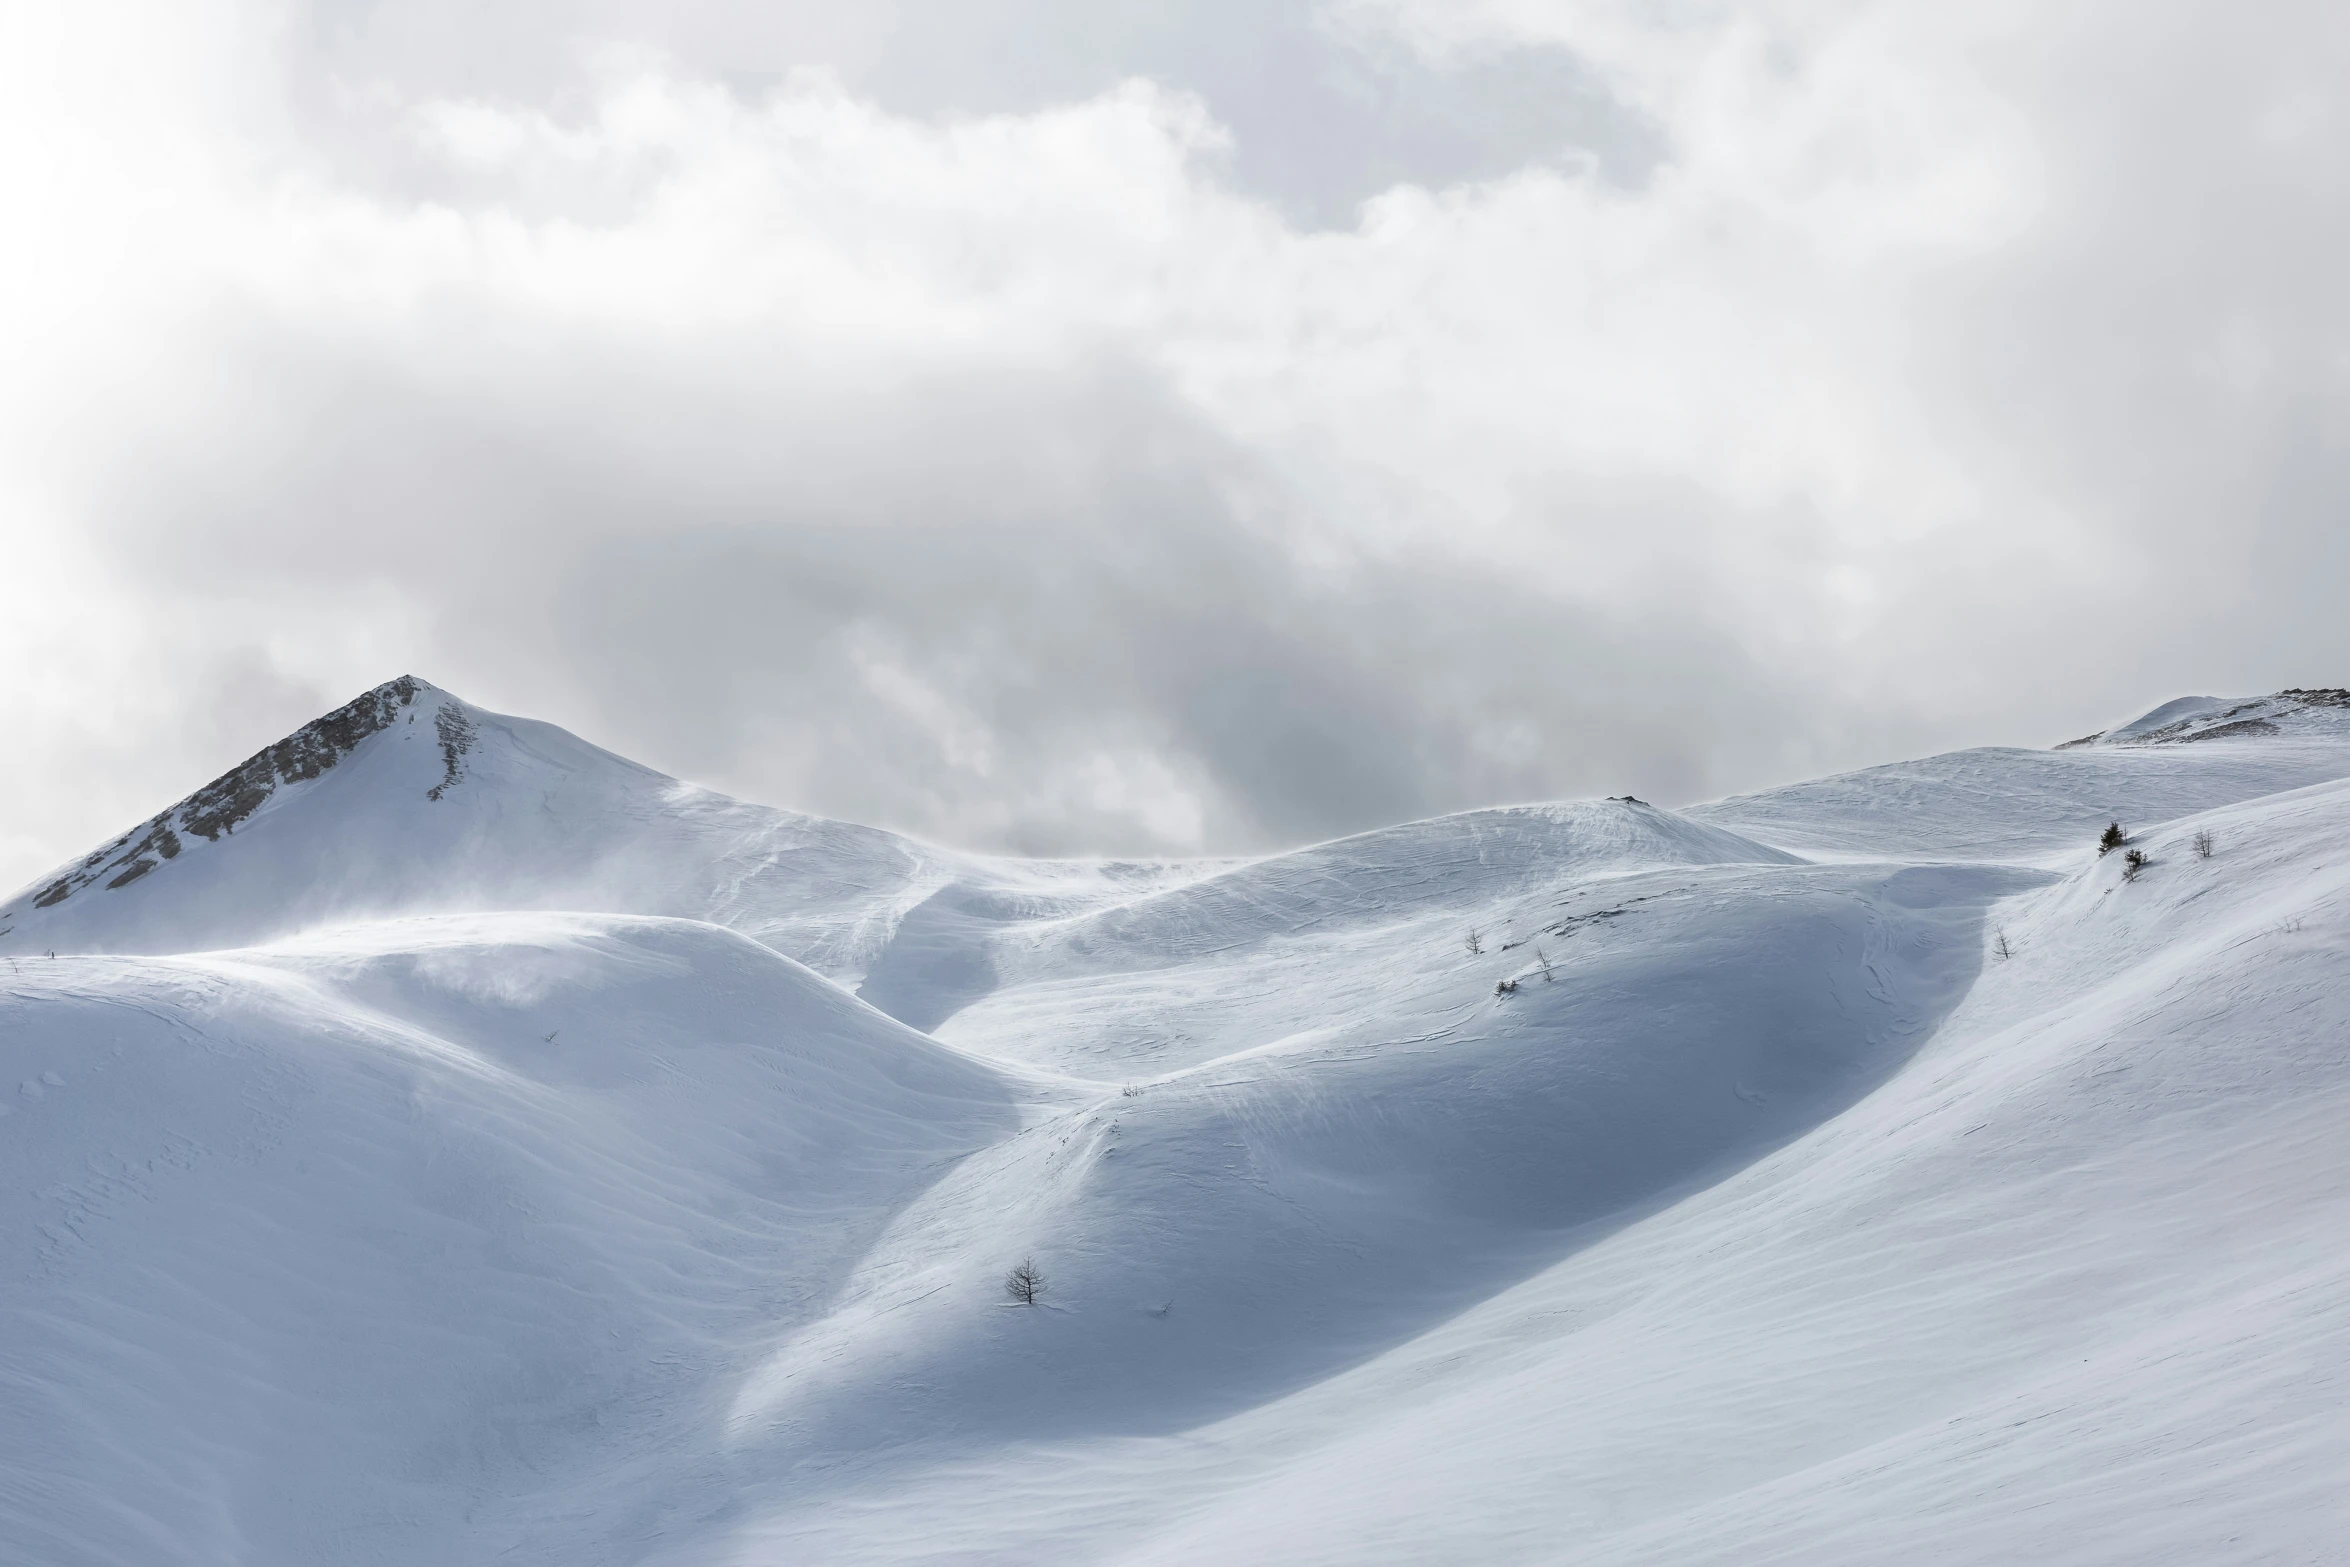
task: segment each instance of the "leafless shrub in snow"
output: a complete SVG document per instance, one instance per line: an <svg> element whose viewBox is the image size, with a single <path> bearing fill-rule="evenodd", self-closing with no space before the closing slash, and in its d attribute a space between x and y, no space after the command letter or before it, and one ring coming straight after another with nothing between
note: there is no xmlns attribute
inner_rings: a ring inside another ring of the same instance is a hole
<svg viewBox="0 0 2350 1567"><path fill-rule="evenodd" d="M1031 1257L1014 1266L1005 1276L1004 1289L1010 1298L1024 1305L1033 1306L1046 1288L1045 1276Z"/></svg>
<svg viewBox="0 0 2350 1567"><path fill-rule="evenodd" d="M2002 960L2010 959L2013 955L2013 947L2005 933L2003 929L1996 934L1993 948L1996 956Z"/></svg>
<svg viewBox="0 0 2350 1567"><path fill-rule="evenodd" d="M2208 859L2213 856L2215 845L2213 836L2209 829L2197 831L2193 839L2193 850L2199 859Z"/></svg>
<svg viewBox="0 0 2350 1567"><path fill-rule="evenodd" d="M2112 822L2104 831L2100 837L2098 846L2100 855L2105 855L2127 843L2128 838L2118 822Z"/></svg>
<svg viewBox="0 0 2350 1567"><path fill-rule="evenodd" d="M1472 956L1481 955L1483 951L1482 936L1479 930L1473 928L1466 933L1465 943L1467 950Z"/></svg>
<svg viewBox="0 0 2350 1567"><path fill-rule="evenodd" d="M1506 978L1496 983L1495 995L1500 996L1514 994L1519 985L1515 978Z"/></svg>
<svg viewBox="0 0 2350 1567"><path fill-rule="evenodd" d="M1130 1098L1140 1098L1144 1092L1143 1085L1136 1083L1130 1083L1122 1086L1120 1091L1121 1097Z"/></svg>
<svg viewBox="0 0 2350 1567"><path fill-rule="evenodd" d="M1536 957L1545 983L1554 982L1553 966L1542 946L1536 945Z"/></svg>

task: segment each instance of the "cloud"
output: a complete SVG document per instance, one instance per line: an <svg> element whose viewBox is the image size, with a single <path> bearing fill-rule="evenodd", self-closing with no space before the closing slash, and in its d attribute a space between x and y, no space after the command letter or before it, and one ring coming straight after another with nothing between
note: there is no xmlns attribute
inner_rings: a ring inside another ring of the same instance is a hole
<svg viewBox="0 0 2350 1567"><path fill-rule="evenodd" d="M1622 179L1636 180L1656 157L1652 126L1621 104L1575 53L1537 41L1439 54L1411 46L1383 17L1353 18L1315 0L1192 0L1183 6L1075 5L1066 0L869 0L854 7L789 0L750 7L730 0L681 0L659 7L578 0L521 0L492 17L454 0L413 0L399 7L331 3L299 9L292 42L300 79L336 85L303 96L309 132L335 140L345 165L433 189L441 172L398 155L396 119L418 100L481 100L575 105L586 92L576 62L613 49L653 50L681 73L756 99L800 70L820 67L888 114L928 122L1012 114L1089 100L1133 79L1169 84L1197 97L1231 134L1218 155L1218 173L1307 226L1351 226L1356 203L1400 181L1442 186L1570 156L1598 159Z"/></svg>
<svg viewBox="0 0 2350 1567"><path fill-rule="evenodd" d="M13 210L51 243L8 264L4 723L58 765L3 786L22 877L210 775L311 712L401 668L756 799L1032 851L1257 848L1500 799L1629 789L1686 799L1927 747L2073 733L2174 689L2332 681L2350 649L2327 584L2343 581L2342 24L2318 6L2239 27L2211 7L1277 7L1089 25L1039 2L915 46L833 8L522 9L467 33L434 8L158 12L122 71L120 39L46 22L46 58L16 67ZM1350 94L1382 132L1353 159L1320 133L1283 131L1284 95ZM1471 111L1496 75L1573 84L1572 115Z"/></svg>

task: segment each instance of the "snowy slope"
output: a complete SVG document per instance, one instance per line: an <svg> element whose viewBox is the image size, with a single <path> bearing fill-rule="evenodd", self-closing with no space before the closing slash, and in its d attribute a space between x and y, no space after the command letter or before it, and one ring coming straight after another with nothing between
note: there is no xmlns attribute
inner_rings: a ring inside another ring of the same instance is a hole
<svg viewBox="0 0 2350 1567"><path fill-rule="evenodd" d="M2174 745L2220 739L2285 734L2339 738L2350 729L2350 688L2291 689L2263 697L2240 699L2193 697L2174 699L2115 729L2065 743L2060 750L2092 745Z"/></svg>
<svg viewBox="0 0 2350 1567"><path fill-rule="evenodd" d="M2268 732L2206 728L2194 743L2074 744L2048 752L1987 747L1872 768L1697 807L1688 814L1697 819L1818 857L1987 860L2056 865L2110 821L2129 827L2157 823L2342 776L2344 748L2350 745L2350 708L2306 707ZM2224 701L2221 713L2249 705Z"/></svg>
<svg viewBox="0 0 2350 1567"><path fill-rule="evenodd" d="M189 1563L1430 1562L2319 1562L2350 1534L2350 1136L2350 712L2322 693L2185 701L2070 749L1961 752L1677 812L1622 800L1467 813L1247 862L1112 866L995 861L709 796L550 731L399 681L370 694L390 715L309 776L301 736L233 828L205 838L202 797L163 816L181 851L113 888L155 824L100 852L64 897L18 901L0 973L0 1270L0 1561ZM1049 1277L1041 1307L1008 1305L998 1281L1024 1255ZM2149 861L2134 879L2092 840L2117 818ZM443 726L468 728L454 786Z"/></svg>
<svg viewBox="0 0 2350 1567"><path fill-rule="evenodd" d="M942 1180L867 1258L836 1316L789 1346L747 1394L742 1412L810 1453L976 1433L988 1440L1096 1435L1207 1419L1326 1374L1431 1325L1570 1247L1613 1215L1697 1185L1816 1124L1881 1081L1957 998L1980 958L1980 910L2016 878L1986 871L1882 871L1641 878L1627 885L1624 921L1565 943L1548 984L1533 976L1514 995L1494 995L1492 976L1522 967L1521 954L1469 958L1443 931L1425 931L1418 963L1391 941L1355 945L1352 972L1388 971L1365 1007L1299 1030L1284 1003L1260 1002L1263 1044L1114 1093L1011 1141ZM1043 1353L1027 1317L968 1311L1010 1252L1051 1258L1059 1314ZM1230 1001L1181 1019L1202 1034L1211 1015L1231 1041L1251 1036ZM1285 954L1289 968L1340 967L1338 951ZM1048 1025L1033 1008L1020 1015L1031 1037Z"/></svg>
<svg viewBox="0 0 2350 1567"><path fill-rule="evenodd" d="M890 941L900 917L944 887L1001 882L1066 901L1117 895L1171 874L1150 865L995 866L887 832L737 801L631 763L550 725L486 712L413 677L400 677L310 724L139 827L0 903L0 953L72 952L171 953L241 946L362 920L414 914L550 909L668 915L724 923L832 976L855 979Z"/></svg>
<svg viewBox="0 0 2350 1567"><path fill-rule="evenodd" d="M316 721L121 839L0 903L0 951L175 952L238 946L359 919L406 914L550 908L689 915L741 926L799 957L840 966L951 871L943 856L892 834L743 804L670 780L543 724L490 714L405 676Z"/></svg>
<svg viewBox="0 0 2350 1567"><path fill-rule="evenodd" d="M1092 1444L1013 1443L790 1507L748 1531L740 1560L904 1560L947 1538L946 1560L1394 1562L2089 1563L2335 1562L2350 1531L2350 1252L2350 1011L2342 962L2350 941L2349 790L2334 785L2197 817L2146 839L2156 862L2135 885L2086 853L2065 877L1997 907L2018 955L1991 963L1917 1056L1872 1094L1724 1182L1622 1228L1354 1369L1213 1423ZM2197 827L2214 830L2220 851L2200 862L2189 847Z"/></svg>
<svg viewBox="0 0 2350 1567"><path fill-rule="evenodd" d="M0 1133L0 1235L8 1259L8 1332L0 1336L0 1559L63 1563L489 1560L489 1540L531 1539L545 1560L624 1559L659 1537L717 1455L715 1391L755 1366L762 1344L816 1313L891 1212L954 1161L1017 1127L1008 1080L881 1017L804 968L710 924L574 914L396 921L337 939L204 957L15 959L0 984L0 1046L12 1090Z"/></svg>

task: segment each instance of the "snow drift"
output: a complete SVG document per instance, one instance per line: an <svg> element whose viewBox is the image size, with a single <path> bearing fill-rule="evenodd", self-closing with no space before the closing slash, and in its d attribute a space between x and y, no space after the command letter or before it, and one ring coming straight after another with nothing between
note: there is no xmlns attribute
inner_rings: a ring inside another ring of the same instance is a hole
<svg viewBox="0 0 2350 1567"><path fill-rule="evenodd" d="M954 1160L1011 1132L1019 1120L1005 1079L865 1008L804 968L710 924L575 914L396 921L329 938L217 956L17 961L0 1012L14 1110L0 1125L0 1234L7 1237L12 1328L0 1345L0 1447L11 1482L0 1489L0 1539L39 1562L486 1560L502 1527L554 1562L641 1549L682 1494L662 1480L711 1461L714 1392L772 1336L820 1312L834 1276L872 1243L886 1215ZM595 1477L598 1507L580 1513L577 1469Z"/></svg>

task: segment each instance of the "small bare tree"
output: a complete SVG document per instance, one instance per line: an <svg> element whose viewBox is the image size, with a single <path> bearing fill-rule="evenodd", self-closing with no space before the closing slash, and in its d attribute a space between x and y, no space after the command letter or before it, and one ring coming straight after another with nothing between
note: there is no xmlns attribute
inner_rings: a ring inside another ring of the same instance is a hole
<svg viewBox="0 0 2350 1567"><path fill-rule="evenodd" d="M1554 981L1553 966L1543 948L1538 944L1536 950L1536 957L1545 983L1550 983Z"/></svg>
<svg viewBox="0 0 2350 1567"><path fill-rule="evenodd" d="M1473 956L1482 954L1483 949L1481 932L1473 927L1466 933L1465 944L1468 952Z"/></svg>
<svg viewBox="0 0 2350 1567"><path fill-rule="evenodd" d="M1046 1278L1033 1259L1029 1257L1012 1268L1005 1277L1004 1285L1006 1293L1010 1298L1024 1305L1033 1306L1046 1288Z"/></svg>
<svg viewBox="0 0 2350 1567"><path fill-rule="evenodd" d="M2197 832L2193 839L2193 850L2199 859L2208 859L2212 857L2215 847L2213 834L2206 828Z"/></svg>
<svg viewBox="0 0 2350 1567"><path fill-rule="evenodd" d="M2003 960L2013 957L2013 949L2009 940L2004 931L2000 930L1996 935L1994 946L1994 951L1997 957Z"/></svg>
<svg viewBox="0 0 2350 1567"><path fill-rule="evenodd" d="M2125 880L2134 882L2140 873L2150 862L2149 857L2140 850L2130 849L2125 857L2125 868L2123 874Z"/></svg>
<svg viewBox="0 0 2350 1567"><path fill-rule="evenodd" d="M2111 822L2100 837L2098 846L2100 855L2105 855L2127 843L2128 838L2118 822Z"/></svg>

